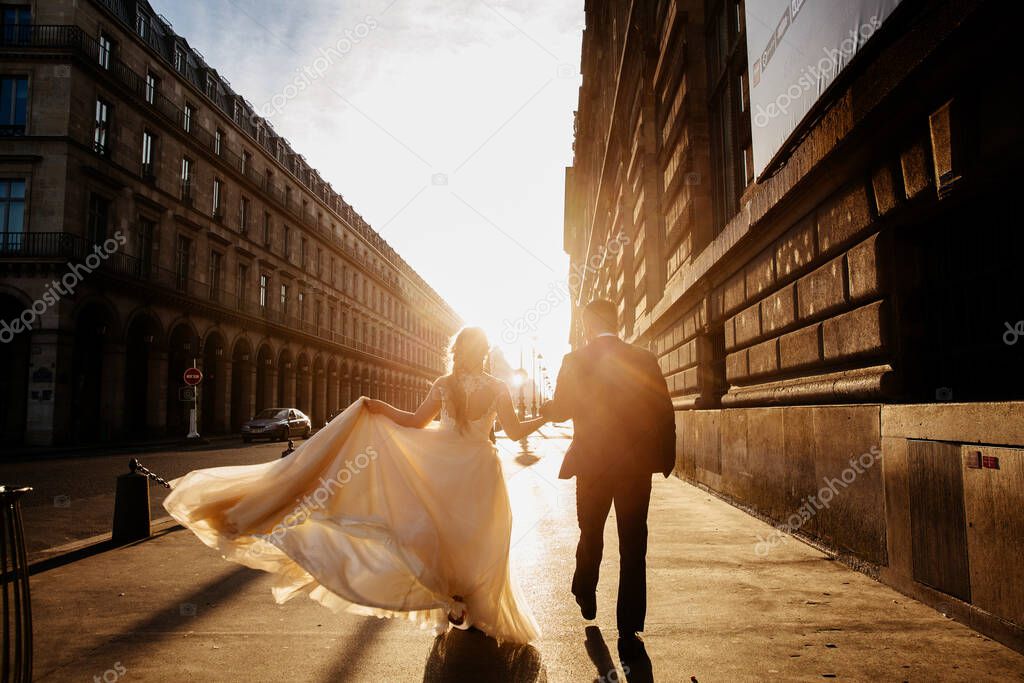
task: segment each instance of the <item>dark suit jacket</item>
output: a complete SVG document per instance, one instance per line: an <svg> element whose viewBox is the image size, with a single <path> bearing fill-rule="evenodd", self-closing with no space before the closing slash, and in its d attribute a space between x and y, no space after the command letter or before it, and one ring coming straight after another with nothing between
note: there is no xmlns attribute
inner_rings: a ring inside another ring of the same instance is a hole
<svg viewBox="0 0 1024 683"><path fill-rule="evenodd" d="M555 421L574 420L574 436L559 473L560 479L575 476L613 476L618 472L660 472L668 477L675 465L675 426L674 411L664 377L654 355L646 350L629 344L615 337L605 336L564 357L553 399L544 414Z"/></svg>

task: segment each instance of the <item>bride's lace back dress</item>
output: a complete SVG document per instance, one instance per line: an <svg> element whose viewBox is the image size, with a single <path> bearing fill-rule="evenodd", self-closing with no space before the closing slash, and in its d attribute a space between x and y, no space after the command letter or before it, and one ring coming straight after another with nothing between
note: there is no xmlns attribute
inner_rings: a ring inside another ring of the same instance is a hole
<svg viewBox="0 0 1024 683"><path fill-rule="evenodd" d="M504 386L500 381L483 373L451 375L438 381L435 386L442 403L440 421L442 429L460 431L461 436L474 441L489 440L491 427L494 423L497 412L497 401ZM467 423L461 430L456 421L456 408L454 402L461 399L465 412ZM462 392L456 391L454 385L458 385Z"/></svg>
<svg viewBox="0 0 1024 683"><path fill-rule="evenodd" d="M500 640L527 642L538 636L538 627L511 574L509 560L512 517L500 461L489 437L504 384L486 374L441 377L430 390L441 400L441 420L423 429L399 427L385 417L369 414L361 398L288 457L263 464L199 470L171 483L175 488L163 503L170 514L228 559L275 574L274 596L280 603L302 592L332 609L411 620L425 627L444 628L457 595L463 598L470 623ZM463 398L468 420L460 429L453 401ZM456 380L463 391L453 391Z"/></svg>

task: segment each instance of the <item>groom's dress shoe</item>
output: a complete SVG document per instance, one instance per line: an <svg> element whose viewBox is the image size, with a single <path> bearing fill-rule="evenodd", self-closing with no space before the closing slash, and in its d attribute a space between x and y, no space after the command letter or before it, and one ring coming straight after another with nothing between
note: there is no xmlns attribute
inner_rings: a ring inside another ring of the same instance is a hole
<svg viewBox="0 0 1024 683"><path fill-rule="evenodd" d="M646 652L644 642L635 631L621 632L618 641L618 651L621 659L626 660L637 660L635 659L646 657Z"/></svg>
<svg viewBox="0 0 1024 683"><path fill-rule="evenodd" d="M596 618L597 609L596 600L596 596L578 597L577 595L576 600L580 608L582 617L588 621Z"/></svg>

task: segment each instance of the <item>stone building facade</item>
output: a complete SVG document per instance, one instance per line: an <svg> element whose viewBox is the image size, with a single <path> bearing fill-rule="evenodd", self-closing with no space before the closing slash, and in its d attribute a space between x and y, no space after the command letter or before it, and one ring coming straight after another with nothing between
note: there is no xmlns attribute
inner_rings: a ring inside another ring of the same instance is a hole
<svg viewBox="0 0 1024 683"><path fill-rule="evenodd" d="M1013 210L1015 161L1024 147L1019 116L1009 101L1020 80L988 67L1011 62L1011 28L998 1L905 0L840 76L774 168L756 180L752 167L748 64L743 0L637 0L587 3L573 167L566 172L565 246L576 274L577 306L599 296L618 302L623 337L656 351L677 408L678 446L677 474L811 541L913 596L1019 647L1024 623L1024 572L1018 557L1024 538L1024 337L1020 258L1024 236ZM759 540L758 551L769 552L777 537Z"/></svg>
<svg viewBox="0 0 1024 683"><path fill-rule="evenodd" d="M363 394L412 409L444 367L447 342L461 322L456 314L298 153L143 0L38 0L31 3L1 3L0 52L3 110L0 116L0 331L4 359L0 371L0 438L4 443L49 444L85 443L125 437L186 434L188 404L180 400L183 370L194 365L205 373L199 398L200 434L229 432L264 407L297 406L319 424Z"/></svg>

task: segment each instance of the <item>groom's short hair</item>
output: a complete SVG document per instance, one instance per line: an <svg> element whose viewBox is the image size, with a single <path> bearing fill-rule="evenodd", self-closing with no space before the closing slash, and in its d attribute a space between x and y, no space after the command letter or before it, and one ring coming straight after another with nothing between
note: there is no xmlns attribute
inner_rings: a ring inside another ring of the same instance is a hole
<svg viewBox="0 0 1024 683"><path fill-rule="evenodd" d="M605 299L597 299L585 305L582 312L582 319L591 321L596 326L612 331L618 330L618 320L617 309L614 303Z"/></svg>

